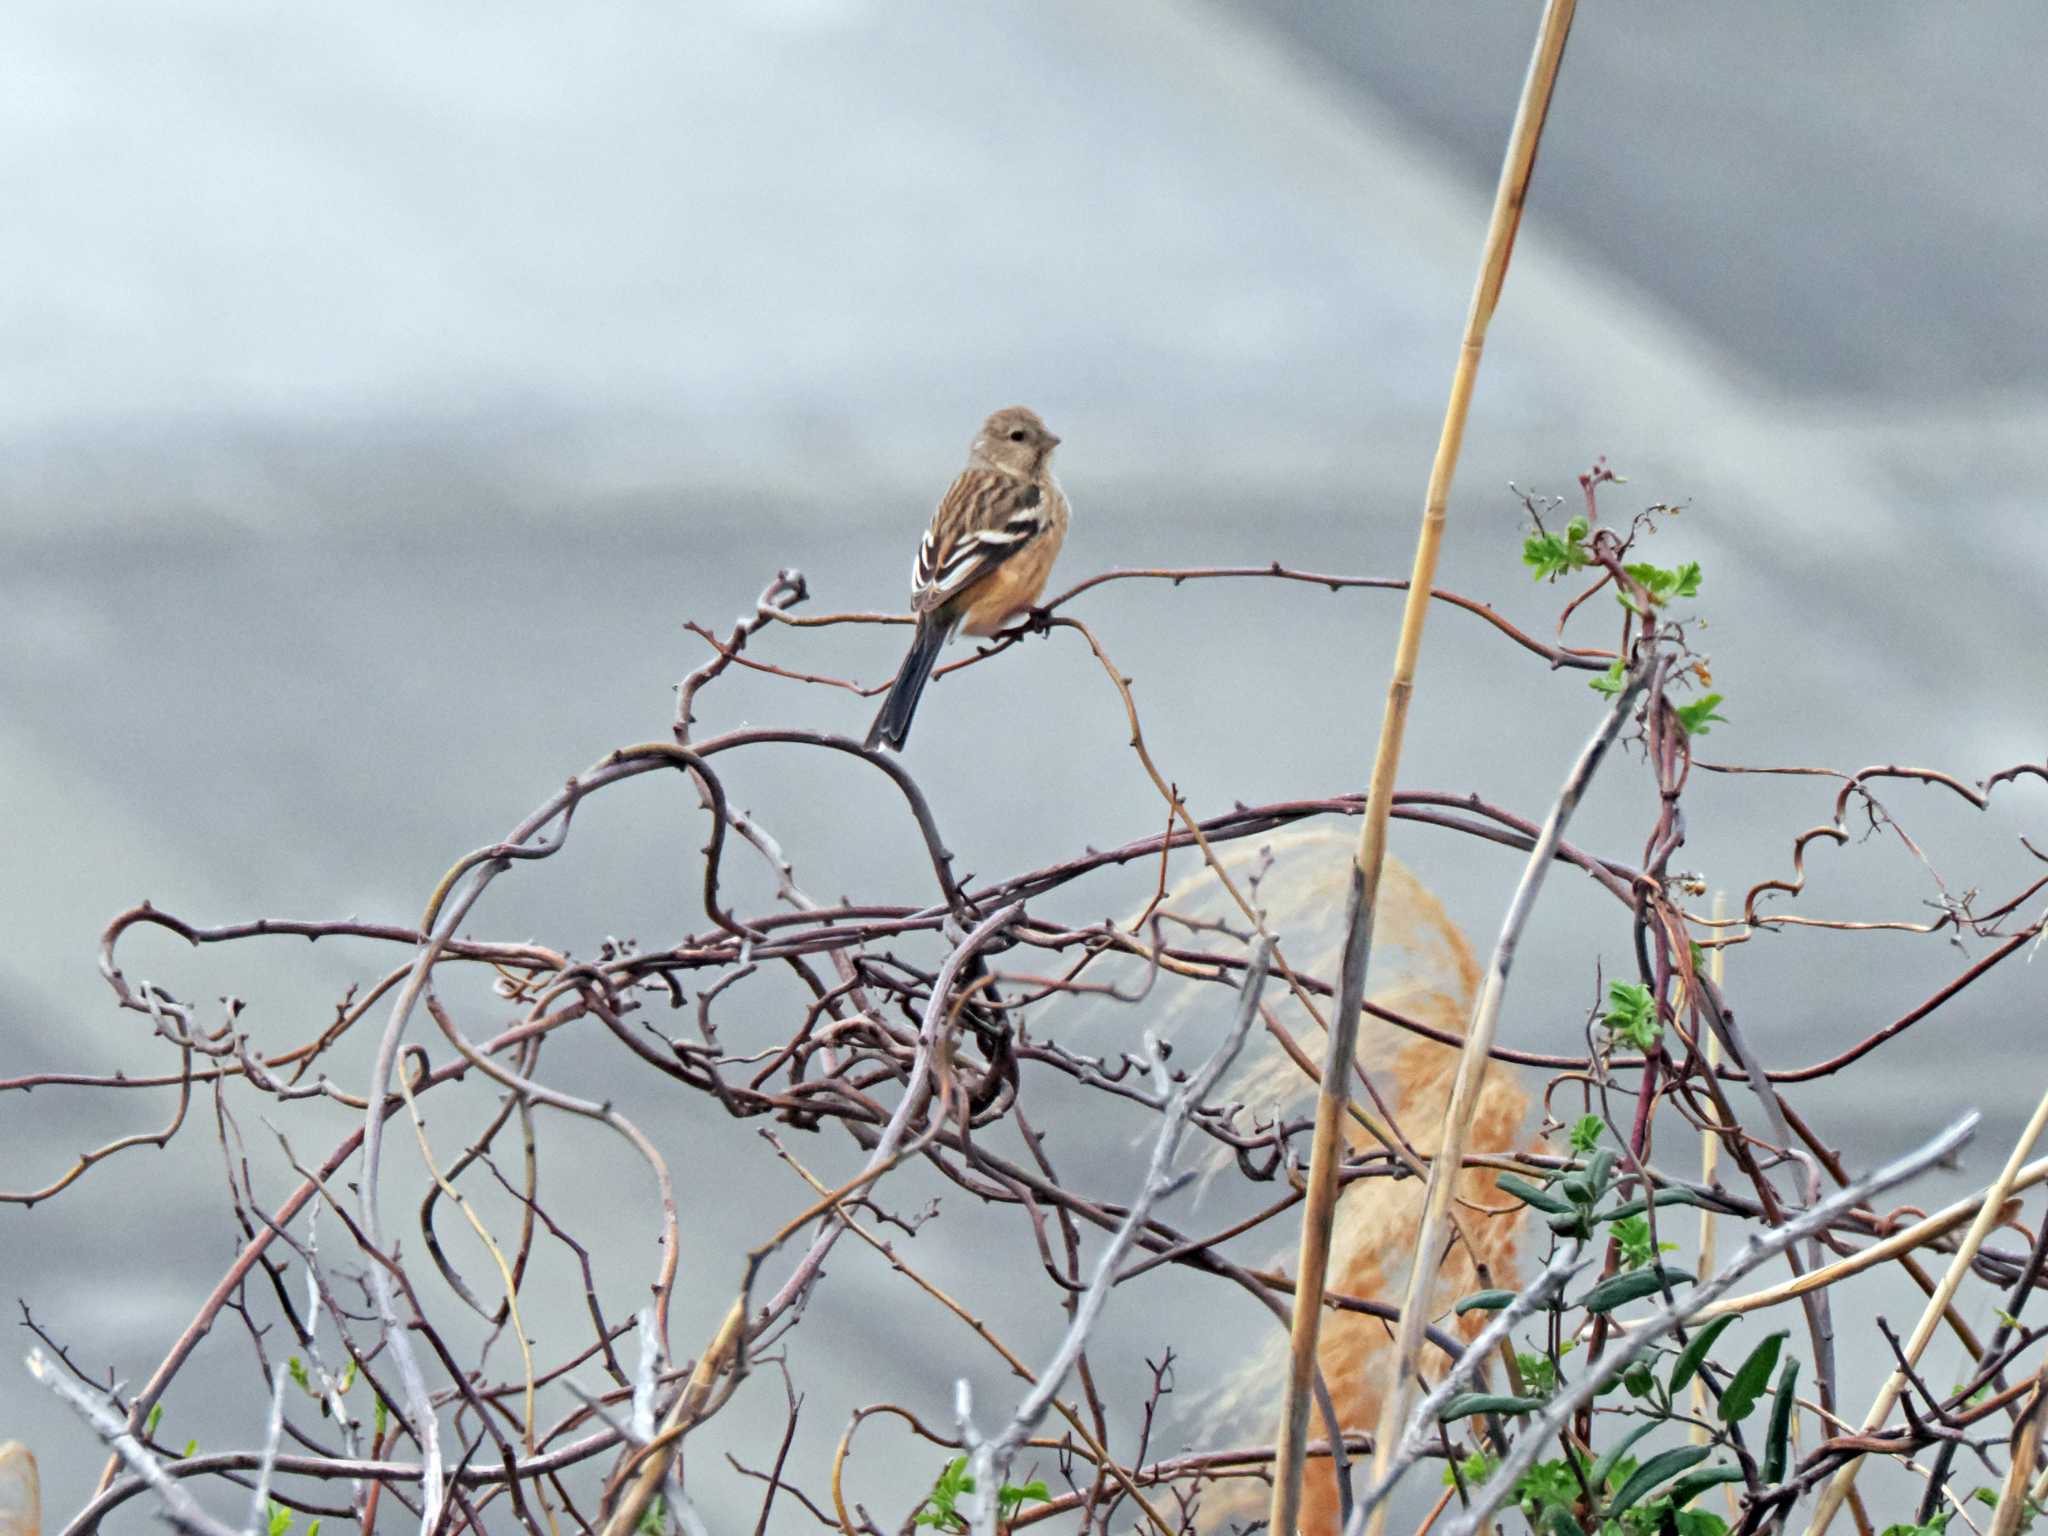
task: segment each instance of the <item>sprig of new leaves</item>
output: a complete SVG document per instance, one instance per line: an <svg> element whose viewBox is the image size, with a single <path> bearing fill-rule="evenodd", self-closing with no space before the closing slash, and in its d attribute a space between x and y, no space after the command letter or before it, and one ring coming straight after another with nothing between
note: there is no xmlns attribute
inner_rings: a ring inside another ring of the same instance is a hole
<svg viewBox="0 0 2048 1536"><path fill-rule="evenodd" d="M956 1511L959 1498L976 1490L976 1479L967 1472L968 1457L962 1456L952 1460L941 1473L925 1503L913 1518L913 1526L932 1528L942 1532L967 1532L970 1528L967 1520ZM1023 1485L1005 1484L997 1491L998 1519L1005 1522L1027 1502L1045 1502L1051 1497L1047 1484L1040 1480Z"/></svg>
<svg viewBox="0 0 2048 1536"><path fill-rule="evenodd" d="M1593 563L1590 521L1584 515L1572 518L1560 535L1540 525L1523 539L1522 560L1536 581L1552 581L1585 569ZM1705 576L1700 561L1690 559L1672 568L1648 562L1629 562L1622 569L1638 584L1651 609L1697 597ZM1726 723L1726 717L1717 711L1725 696L1711 692L1694 701L1671 708L1689 737L1707 735L1713 723ZM1613 698L1625 688L1627 672L1625 659L1617 657L1605 672L1589 680L1588 686L1604 697ZM1635 594L1625 587L1617 591L1618 602L1634 613L1645 611Z"/></svg>

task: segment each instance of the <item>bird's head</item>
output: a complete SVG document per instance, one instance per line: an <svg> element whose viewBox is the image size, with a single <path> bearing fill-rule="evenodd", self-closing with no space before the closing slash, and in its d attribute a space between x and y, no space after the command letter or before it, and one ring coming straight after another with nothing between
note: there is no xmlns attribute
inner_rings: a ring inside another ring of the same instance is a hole
<svg viewBox="0 0 2048 1536"><path fill-rule="evenodd" d="M984 423L970 450L972 460L1020 478L1035 478L1048 464L1053 450L1060 442L1034 411L1019 405L996 411Z"/></svg>

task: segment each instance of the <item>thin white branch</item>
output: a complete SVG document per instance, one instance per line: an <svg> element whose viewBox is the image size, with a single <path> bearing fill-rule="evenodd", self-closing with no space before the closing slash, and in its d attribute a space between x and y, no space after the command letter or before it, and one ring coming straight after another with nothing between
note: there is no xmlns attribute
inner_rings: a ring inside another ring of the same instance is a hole
<svg viewBox="0 0 2048 1536"><path fill-rule="evenodd" d="M324 1288L318 1272L318 1200L309 1206L305 1251L306 1273L306 1344L311 1372L339 1435L347 1459L356 1460L360 1449L353 1422L346 1410L339 1377L327 1369L317 1338ZM352 1501L360 1514L366 1501L367 1489L362 1479L352 1479Z"/></svg>
<svg viewBox="0 0 2048 1536"><path fill-rule="evenodd" d="M128 1429L126 1421L102 1393L94 1392L66 1378L39 1348L25 1357L29 1374L71 1406L163 1502L165 1520L190 1536L242 1536L233 1527L207 1514L182 1485L170 1476L153 1456Z"/></svg>
<svg viewBox="0 0 2048 1536"><path fill-rule="evenodd" d="M1687 1322L1747 1273L1803 1239L1821 1231L1869 1197L1906 1180L1954 1151L1973 1134L1980 1117L1973 1110L1926 1144L1843 1188L1780 1226L1755 1232L1725 1268L1646 1322L1635 1326L1576 1382L1553 1397L1542 1415L1528 1422L1496 1470L1476 1492L1472 1505L1446 1528L1445 1536L1475 1536L1523 1473L1577 1411L1657 1341Z"/></svg>
<svg viewBox="0 0 2048 1536"><path fill-rule="evenodd" d="M1147 1031L1144 1044L1165 1106L1143 1185L1098 1262L1060 1346L1004 1428L987 1441L975 1434L968 1420L970 1400L964 1380L957 1390L958 1413L969 1445L976 1492L975 1536L994 1536L1001 1489L1015 1457L1042 1420L1084 1350L1124 1260L1155 1205L1195 1178L1197 1170L1173 1171L1189 1119L1238 1054L1257 1016L1259 998L1271 964L1271 941L1260 940L1240 987L1237 1010L1225 1039L1201 1067L1176 1087L1154 1037Z"/></svg>
<svg viewBox="0 0 2048 1536"><path fill-rule="evenodd" d="M258 1474L252 1491L251 1510L246 1529L253 1535L268 1529L267 1511L273 1474L282 1436L284 1399L289 1376L288 1368L282 1363L274 1367L270 1411Z"/></svg>
<svg viewBox="0 0 2048 1536"><path fill-rule="evenodd" d="M392 1253L385 1239L380 1200L383 1134L389 1090L408 1019L425 990L440 953L489 884L508 864L499 857L474 870L459 894L449 900L414 963L380 1038L365 1113L361 1202L365 1234L370 1247ZM413 1430L423 1455L421 1536L430 1536L438 1528L446 1490L438 1417L407 1328L398 1318L396 1290L384 1264L373 1259L367 1267L371 1293L387 1345L399 1373Z"/></svg>
<svg viewBox="0 0 2048 1536"><path fill-rule="evenodd" d="M1471 1386L1485 1362L1523 1319L1546 1305L1590 1260L1581 1241L1574 1239L1559 1247L1542 1272L1511 1301L1461 1353L1448 1372L1417 1406L1382 1478L1373 1484L1356 1507L1346 1529L1346 1536L1358 1536L1372 1512L1387 1498L1409 1467L1437 1443L1437 1414L1452 1397Z"/></svg>

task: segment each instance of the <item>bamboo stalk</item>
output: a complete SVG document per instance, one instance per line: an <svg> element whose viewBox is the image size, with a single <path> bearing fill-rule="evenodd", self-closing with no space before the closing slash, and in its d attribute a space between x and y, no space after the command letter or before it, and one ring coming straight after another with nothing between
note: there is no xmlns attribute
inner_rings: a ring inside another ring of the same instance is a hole
<svg viewBox="0 0 2048 1536"><path fill-rule="evenodd" d="M2044 1411L2048 1406L2048 1360L2044 1360L2035 1382L2032 1394L2012 1440L2010 1465L1997 1504L1988 1536L2017 1536L2029 1514L2029 1484L2041 1446Z"/></svg>
<svg viewBox="0 0 2048 1536"><path fill-rule="evenodd" d="M1981 1215L1989 1191L1982 1191L1956 1202L1846 1258L1778 1284L1718 1303L1700 1313L1700 1321L1764 1309L1834 1284L1930 1244ZM2020 1168L2005 1193L2007 1199L2048 1180L2048 1159L2039 1159Z"/></svg>
<svg viewBox="0 0 2048 1536"><path fill-rule="evenodd" d="M1881 1429L1907 1382L1906 1369L1916 1364L1985 1239L2001 1220L2006 1201L2022 1171L2025 1158L2048 1125L2048 1094L2044 1094L1997 1178L1986 1193L1981 1208L1903 1350L1904 1364L1894 1369L1878 1393L1865 1420L1863 1431L1867 1435ZM1823 1536L1853 1487L1864 1458L1858 1456L1846 1463L1827 1485L1808 1530L1808 1536Z"/></svg>
<svg viewBox="0 0 2048 1536"><path fill-rule="evenodd" d="M1343 1146L1341 1128L1355 1050L1390 810L1430 591L1433 587L1447 507L1485 338L1504 280L1577 0L1548 0L1508 145L1430 479L1347 900L1347 934L1318 1104L1297 1268L1298 1280L1291 1325L1289 1378L1283 1402L1268 1530L1272 1536L1292 1536L1297 1531L1308 1412ZM1399 1435L1402 1416L1384 1412L1408 1374L1405 1365L1385 1399L1376 1456L1384 1459ZM1459 1159L1441 1154L1433 1163L1429 1184L1455 1179ZM1417 1252L1416 1266L1434 1268L1427 1253Z"/></svg>
<svg viewBox="0 0 2048 1536"><path fill-rule="evenodd" d="M1696 1373L1691 1388L1696 1420L1689 1437L1692 1444L1706 1444L1711 1437L1707 1424L1713 1414L1704 1379ZM1716 1214L1710 1205L1700 1211L1698 1273L1712 1273L1715 1265ZM1721 1144L1717 1131L1709 1126L1701 1131L1701 1185L1713 1188ZM1717 990L1721 988L1725 966L1725 951L1717 945L1708 956L1709 977ZM1706 1032L1706 1055L1709 1071L1716 1074L1723 1058L1719 1036L1710 1030ZM1726 892L1717 890L1712 909L1717 931L1726 911ZM1733 1491L1728 1489L1732 1512Z"/></svg>

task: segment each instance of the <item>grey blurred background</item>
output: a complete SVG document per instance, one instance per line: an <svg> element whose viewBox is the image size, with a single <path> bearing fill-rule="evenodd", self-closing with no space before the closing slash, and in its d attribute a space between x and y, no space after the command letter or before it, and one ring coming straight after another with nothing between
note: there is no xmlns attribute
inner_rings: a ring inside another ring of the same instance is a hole
<svg viewBox="0 0 2048 1536"><path fill-rule="evenodd" d="M683 619L728 624L779 565L803 568L823 609L897 606L913 541L983 413L1021 400L1053 423L1078 517L1062 569L1258 561L1401 575L1536 5L901 4L873 0L323 7L20 0L0 11L0 656L1 859L0 1074L134 1065L138 1033L98 982L92 946L107 917L144 896L202 923L271 914L409 917L443 869L612 746L665 733L674 681L703 657ZM1727 702L1711 755L1752 763L1930 762L1970 779L2043 751L2039 596L2048 558L2037 494L2048 470L2048 196L2040 7L1630 6L1587 0L1571 46L1457 481L1443 579L1539 626L1556 605L1519 570L1517 484L1558 493L1599 453L1630 477L1606 505L1686 502L1658 552L1705 563L1706 643ZM1398 600L1222 586L1097 591L1079 609L1135 678L1150 740L1197 808L1359 788L1371 748ZM1154 828L1157 812L1092 663L1066 638L931 693L910 755L967 867L989 876ZM196 1121L167 1153L129 1153L46 1207L0 1206L0 1279L90 1362L142 1380L227 1257L213 1127ZM1955 1185L1981 1182L2040 1089L2038 974L2016 961L1908 1035L1885 1066L1797 1100L1859 1158L1978 1104L1990 1124ZM1595 700L1447 610L1432 616L1404 779L1540 811L1590 720ZM493 891L477 929L579 943L685 927L694 813L672 786L638 786L582 822L572 856ZM1814 1061L1895 1016L1964 963L1947 939L1772 937L1736 954L1730 985L1774 1062ZM765 752L737 782L818 890L923 900L890 806L861 775L821 785ZM192 997L245 996L260 1039L298 1040L379 957L323 945L203 954L144 937L128 967ZM1563 883L1545 908L1503 1026L1516 1042L1564 1050L1627 933L1613 913ZM1785 868L1789 835L1828 814L1814 782L1697 779L1686 864L1735 890ZM967 1346L848 1264L838 1369L874 1372L943 1421ZM2031 877L2044 793L2008 790L1986 816L1904 789L1885 797L1947 876L2001 898ZM95 1138L156 1121L163 1105L52 1090L0 1099L5 1183L42 1184ZM1804 911L1924 917L1928 874L1883 839L1817 860ZM1484 947L1514 871L1511 859L1405 829L1395 842ZM78 1506L98 1452L6 1365L0 1431L36 1445L53 1517ZM679 1308L678 1348L716 1311L759 1216L725 1194L685 1213L699 1270ZM789 718L856 731L867 704L742 677L707 698L706 725ZM211 1447L254 1439L240 1339L212 1346L228 1395L174 1394L169 1411ZM779 659L879 681L895 658L875 631L775 637ZM1642 787L1622 769L1584 815L1582 841L1630 857L1647 823ZM750 1135L670 1103L669 1144L688 1165ZM749 1519L755 1493L707 1460L702 1500L724 1525ZM853 1386L814 1378L813 1430L829 1449ZM1134 1361L1192 1321L1159 1284ZM972 1229L966 1212L919 1240L943 1270ZM735 1443L780 1419L768 1400L733 1415ZM1049 1342L1059 1319L1038 1299L1019 1337ZM878 1482L878 1513L932 1467Z"/></svg>

